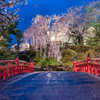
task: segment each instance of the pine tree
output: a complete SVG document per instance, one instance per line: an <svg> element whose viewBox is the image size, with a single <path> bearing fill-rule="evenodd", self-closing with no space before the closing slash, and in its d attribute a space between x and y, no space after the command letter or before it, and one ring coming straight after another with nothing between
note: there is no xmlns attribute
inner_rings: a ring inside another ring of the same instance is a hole
<svg viewBox="0 0 100 100"><path fill-rule="evenodd" d="M1 60L6 59L15 59L15 57L16 53L12 55L11 51L10 53L10 48L12 44L16 44L14 43L12 43L13 38L10 36L13 35L17 38L16 39L20 40L17 42L21 43L22 42L21 39L23 38L23 34L22 34L21 30L17 29L18 22L13 22L9 24L4 31L0 31L0 59L3 59Z"/></svg>

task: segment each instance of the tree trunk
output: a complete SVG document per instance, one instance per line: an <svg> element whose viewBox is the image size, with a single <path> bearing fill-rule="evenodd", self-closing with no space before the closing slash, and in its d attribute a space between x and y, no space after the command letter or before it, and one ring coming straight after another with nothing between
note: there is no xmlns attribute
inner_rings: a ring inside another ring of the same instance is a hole
<svg viewBox="0 0 100 100"><path fill-rule="evenodd" d="M82 45L83 45L83 36L81 34L77 37L78 39L78 43Z"/></svg>

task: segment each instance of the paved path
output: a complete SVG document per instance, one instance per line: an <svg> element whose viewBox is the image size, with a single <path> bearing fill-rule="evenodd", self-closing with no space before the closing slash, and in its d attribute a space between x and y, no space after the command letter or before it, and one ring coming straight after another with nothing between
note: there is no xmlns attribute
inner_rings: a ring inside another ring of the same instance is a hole
<svg viewBox="0 0 100 100"><path fill-rule="evenodd" d="M96 76L88 74L89 73L75 72L41 72L39 73L30 73L18 75L15 76L1 82L0 83L0 100L100 100L100 78Z"/></svg>

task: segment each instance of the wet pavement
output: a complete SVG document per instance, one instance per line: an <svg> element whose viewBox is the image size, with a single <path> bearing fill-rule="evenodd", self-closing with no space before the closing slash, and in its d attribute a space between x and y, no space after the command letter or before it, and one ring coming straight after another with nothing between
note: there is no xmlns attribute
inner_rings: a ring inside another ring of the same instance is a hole
<svg viewBox="0 0 100 100"><path fill-rule="evenodd" d="M0 82L0 100L100 100L100 78L96 76L87 73L81 72L40 72L38 73L28 73L14 76L6 80L2 80L2 82Z"/></svg>

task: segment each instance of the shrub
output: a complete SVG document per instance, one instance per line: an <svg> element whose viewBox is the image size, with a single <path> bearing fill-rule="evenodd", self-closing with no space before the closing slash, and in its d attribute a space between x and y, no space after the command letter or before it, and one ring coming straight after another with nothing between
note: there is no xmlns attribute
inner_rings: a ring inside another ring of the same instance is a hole
<svg viewBox="0 0 100 100"><path fill-rule="evenodd" d="M89 51L91 47L90 46L80 45L73 45L69 47L71 49L78 53L85 53L88 49Z"/></svg>
<svg viewBox="0 0 100 100"><path fill-rule="evenodd" d="M42 62L42 66L46 66L50 64L51 59L48 57Z"/></svg>
<svg viewBox="0 0 100 100"><path fill-rule="evenodd" d="M47 57L42 63L42 66L55 65L60 65L59 61L58 63L57 61L54 57L54 59L51 59L51 57Z"/></svg>
<svg viewBox="0 0 100 100"><path fill-rule="evenodd" d="M94 58L96 54L97 53L93 50L90 50L86 51L85 55L87 59L88 53L89 53L91 58Z"/></svg>
<svg viewBox="0 0 100 100"><path fill-rule="evenodd" d="M38 66L42 66L41 65L44 60L44 57L42 56L36 56L34 59L34 64Z"/></svg>
<svg viewBox="0 0 100 100"><path fill-rule="evenodd" d="M87 58L86 57L84 53L78 53L78 58L79 60L83 60Z"/></svg>
<svg viewBox="0 0 100 100"><path fill-rule="evenodd" d="M62 54L62 62L65 63L68 61L73 61L74 60L74 56L77 56L77 52L74 52L76 51L69 49L67 49L63 51Z"/></svg>

